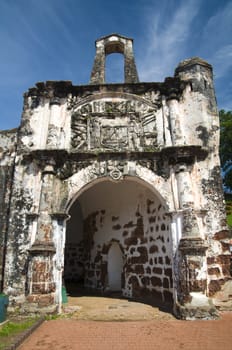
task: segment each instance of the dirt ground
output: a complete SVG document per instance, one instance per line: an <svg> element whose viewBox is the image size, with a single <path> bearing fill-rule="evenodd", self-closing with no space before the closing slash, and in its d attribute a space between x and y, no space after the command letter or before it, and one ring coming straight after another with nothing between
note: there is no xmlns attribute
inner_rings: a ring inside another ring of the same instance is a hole
<svg viewBox="0 0 232 350"><path fill-rule="evenodd" d="M156 307L142 303L132 301L125 299L114 297L85 296L84 296L77 297L69 297L68 300L69 300L68 304L64 304L63 311L67 318L70 314L73 319L81 320L102 321L134 321L141 320L168 319L174 319L174 316L169 312L160 310L158 307Z"/></svg>
<svg viewBox="0 0 232 350"><path fill-rule="evenodd" d="M114 350L144 350L153 350L157 349L162 350L170 349L175 350L183 349L200 350L232 350L232 313L222 313L220 320L200 321L180 321L175 319L173 315L156 307L140 303L129 301L125 299L90 296L81 296L77 298L69 297L69 302L64 305L64 311L62 318L44 322L19 348L19 350Z"/></svg>

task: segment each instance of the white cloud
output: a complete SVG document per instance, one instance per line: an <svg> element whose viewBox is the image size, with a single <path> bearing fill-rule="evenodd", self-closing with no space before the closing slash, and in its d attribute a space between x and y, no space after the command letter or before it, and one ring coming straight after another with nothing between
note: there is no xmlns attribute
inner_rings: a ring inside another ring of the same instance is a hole
<svg viewBox="0 0 232 350"><path fill-rule="evenodd" d="M228 71L231 67L232 69L232 44L228 44L230 45L227 45L218 49L212 57L212 63L214 67L214 69L216 73L216 79L223 77Z"/></svg>
<svg viewBox="0 0 232 350"><path fill-rule="evenodd" d="M229 2L219 11L213 16L209 18L204 28L203 35L203 41L202 48L207 54L207 60L213 65L216 79L221 78L228 73L228 71L232 66L232 3Z"/></svg>
<svg viewBox="0 0 232 350"><path fill-rule="evenodd" d="M203 30L203 34L202 39L206 45L207 50L211 49L212 51L219 46L222 46L231 42L232 30L232 2L228 2L225 6L220 9L216 14L209 18L209 19L205 25Z"/></svg>
<svg viewBox="0 0 232 350"><path fill-rule="evenodd" d="M156 14L155 7L153 10L154 15L149 17L148 26L150 29L148 34L149 38L146 44L148 48L144 57L140 59L141 63L140 72L140 79L145 81L152 80L162 80L166 75L171 73L173 76L173 71L180 58L187 45L191 31L191 24L198 12L199 8L199 0L189 0L187 1L181 1L178 7L176 7L169 19L166 12Z"/></svg>

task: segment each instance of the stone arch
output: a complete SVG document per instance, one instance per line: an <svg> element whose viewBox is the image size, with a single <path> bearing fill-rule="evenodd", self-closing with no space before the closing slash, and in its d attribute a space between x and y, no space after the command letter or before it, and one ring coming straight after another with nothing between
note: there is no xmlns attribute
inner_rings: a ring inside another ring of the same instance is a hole
<svg viewBox="0 0 232 350"><path fill-rule="evenodd" d="M148 99L147 99L135 94L126 92L109 91L105 91L99 93L95 95L92 95L85 97L79 101L75 101L74 104L75 111L78 107L83 106L94 101L102 100L103 99L107 99L111 100L112 99L116 99L119 101L123 100L131 102L136 101L140 103L140 108L145 108L147 109L154 108L154 101L152 102Z"/></svg>
<svg viewBox="0 0 232 350"><path fill-rule="evenodd" d="M108 253L107 273L108 277L108 287L110 291L121 291L122 287L122 277L124 261L123 256L123 251L121 247L120 246L119 242L113 240L109 248Z"/></svg>
<svg viewBox="0 0 232 350"><path fill-rule="evenodd" d="M170 182L167 181L153 172L153 171L132 161L126 163L127 169L124 168L125 173L123 173L116 165L115 170L115 174L110 173L105 176L101 176L101 169L106 166L107 161L100 162L96 162L82 169L65 180L67 187L67 196L66 201L62 203L62 210L68 211L70 207L80 194L98 182L105 181L107 178L112 181L120 181L128 178L132 181L136 181L141 183L145 186L149 188L160 200L166 208L167 212L171 212L174 211L174 205L171 186Z"/></svg>
<svg viewBox="0 0 232 350"><path fill-rule="evenodd" d="M114 53L119 53L124 54L125 50L125 43L120 36L111 36L111 40L109 40L105 41L104 48L105 54L108 55Z"/></svg>
<svg viewBox="0 0 232 350"><path fill-rule="evenodd" d="M124 58L124 71L125 83L135 83L139 82L133 51L133 39L129 38L117 34L113 34L99 39L95 42L96 46L96 52L93 69L92 70L90 84L105 84L105 57L110 54L114 53L118 53L123 54Z"/></svg>
<svg viewBox="0 0 232 350"><path fill-rule="evenodd" d="M86 268L84 278L84 287L99 289L103 291L116 290L121 284L121 291L124 296L151 300L156 299L160 302L172 300L172 242L170 217L166 215L172 208L171 198L169 198L169 186L166 181L155 174L150 170L131 161L130 166L131 174L124 175L118 170L106 176L96 175L96 166L92 165L75 174L71 178L66 180L69 190L66 210L69 214L70 209L78 200L83 206L84 234L84 256L89 258L83 264ZM114 261L118 258L120 268L117 272L117 281L112 280L112 268ZM117 244L119 248L110 253L111 246ZM110 193L111 203L108 198L103 198L104 193ZM94 176L88 176L94 171Z"/></svg>

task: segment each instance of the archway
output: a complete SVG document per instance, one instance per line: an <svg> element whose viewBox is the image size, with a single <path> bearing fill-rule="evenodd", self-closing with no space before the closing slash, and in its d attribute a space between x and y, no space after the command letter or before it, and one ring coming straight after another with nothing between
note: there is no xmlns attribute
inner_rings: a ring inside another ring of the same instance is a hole
<svg viewBox="0 0 232 350"><path fill-rule="evenodd" d="M172 245L170 231L170 219L166 212L166 207L159 198L143 181L128 177L120 181L112 181L107 178L94 182L74 200L69 210L70 219L67 225L65 264L65 279L69 280L68 275L74 284L82 284L86 287L103 292L111 291L120 289L124 296L156 302L172 302L173 291L172 274ZM116 264L117 270L113 271Z"/></svg>
<svg viewBox="0 0 232 350"><path fill-rule="evenodd" d="M109 291L121 291L122 287L122 283L123 263L123 255L119 245L117 242L113 242L109 250L108 255L108 285Z"/></svg>
<svg viewBox="0 0 232 350"><path fill-rule="evenodd" d="M106 83L122 83L124 80L124 58L122 54L121 53L117 53L115 54L107 55L106 60L105 73L105 77Z"/></svg>

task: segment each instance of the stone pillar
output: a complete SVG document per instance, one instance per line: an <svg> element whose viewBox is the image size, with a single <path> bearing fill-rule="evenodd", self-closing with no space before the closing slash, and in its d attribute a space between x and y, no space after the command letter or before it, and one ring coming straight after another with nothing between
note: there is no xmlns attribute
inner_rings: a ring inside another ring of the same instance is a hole
<svg viewBox="0 0 232 350"><path fill-rule="evenodd" d="M55 301L58 306L58 312L61 312L62 304L62 282L64 270L64 253L66 237L65 233L66 231L66 222L70 217L69 215L63 212L58 212L51 214L53 224L54 238L54 242L56 249L56 253L54 259L54 279L56 287L55 297Z"/></svg>
<svg viewBox="0 0 232 350"><path fill-rule="evenodd" d="M53 257L56 251L53 239L52 220L51 215L53 196L54 168L53 161L45 165L42 175L42 182L38 217L37 226L37 230L34 243L32 245L29 251L30 254L28 280L28 291L27 302L29 306L25 304L25 308L27 308L31 311L40 309L41 311L50 312L55 311L56 307L54 303L54 294L55 290L54 275Z"/></svg>
<svg viewBox="0 0 232 350"><path fill-rule="evenodd" d="M196 215L194 209L194 196L193 196L191 180L189 171L187 165L178 165L176 168L176 174L178 193L179 205L179 209L183 212L182 238L196 237L200 237L200 234Z"/></svg>
<svg viewBox="0 0 232 350"><path fill-rule="evenodd" d="M162 97L162 108L163 126L163 144L167 147L171 147L172 145L171 132L170 127L170 123L169 116L170 114L166 99L163 95Z"/></svg>
<svg viewBox="0 0 232 350"><path fill-rule="evenodd" d="M124 64L125 83L135 83L139 82L136 65L135 62L133 50L132 40L127 40L126 44L125 45L124 52L125 66Z"/></svg>
<svg viewBox="0 0 232 350"><path fill-rule="evenodd" d="M101 41L96 41L96 53L94 61L93 70L92 68L90 83L93 84L104 84L105 82L105 60L104 43Z"/></svg>
<svg viewBox="0 0 232 350"><path fill-rule="evenodd" d="M170 97L167 101L167 104L169 108L169 115L171 134L172 145L175 146L182 145L184 144L183 137L181 129L181 125L179 111L179 103L177 99L173 97L174 98Z"/></svg>
<svg viewBox="0 0 232 350"><path fill-rule="evenodd" d="M48 129L47 142L47 148L57 148L60 140L59 139L60 133L59 120L59 116L60 100L57 96L50 101L50 116Z"/></svg>
<svg viewBox="0 0 232 350"><path fill-rule="evenodd" d="M211 301L207 298L206 293L207 286L206 255L207 245L205 241L202 237L198 223L197 214L194 203L194 198L189 170L186 165L178 165L176 168L176 176L178 189L179 205L179 210L182 215L182 229L181 238L179 242L178 249L175 259L175 271L176 291L175 312L178 317L185 319L202 319L216 318L217 314L216 310Z"/></svg>
<svg viewBox="0 0 232 350"><path fill-rule="evenodd" d="M44 244L53 244L52 229L52 222L50 214L52 209L53 196L54 196L53 192L54 172L54 165L52 160L50 164L45 165L42 175L42 182L40 199L39 208L39 215L38 219L37 232L35 242L33 245Z"/></svg>

